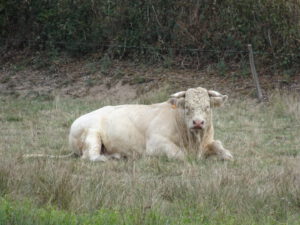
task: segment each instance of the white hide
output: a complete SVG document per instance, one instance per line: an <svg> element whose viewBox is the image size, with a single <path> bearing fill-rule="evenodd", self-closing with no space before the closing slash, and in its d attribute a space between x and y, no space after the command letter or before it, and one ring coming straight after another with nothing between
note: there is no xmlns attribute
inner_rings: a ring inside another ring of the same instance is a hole
<svg viewBox="0 0 300 225"><path fill-rule="evenodd" d="M191 93L196 93L204 96L198 98L207 102L205 106L209 115L203 115L202 103L197 102L197 97L188 103L192 105L192 110L199 114L195 116L207 120L206 128L200 132L193 131L193 135L200 136L194 140L200 140L195 144L199 145L199 156L207 156L212 154L216 154L222 159L231 159L232 156L228 150L224 149L220 142L213 141L213 128L209 106L210 99L209 94L206 89L200 88L196 88L181 92L172 95L173 99L166 102L150 105L130 105L108 106L104 107L82 116L75 120L70 129L69 140L70 145L73 151L84 159L88 159L92 161L105 161L111 158L120 158L120 156L145 155L166 155L170 158L184 159L185 155L188 150L185 146L181 144L182 136L182 132L178 132L178 116L185 118L185 105L187 96L194 95ZM186 132L190 132L191 121L190 120L185 122L188 127Z"/></svg>

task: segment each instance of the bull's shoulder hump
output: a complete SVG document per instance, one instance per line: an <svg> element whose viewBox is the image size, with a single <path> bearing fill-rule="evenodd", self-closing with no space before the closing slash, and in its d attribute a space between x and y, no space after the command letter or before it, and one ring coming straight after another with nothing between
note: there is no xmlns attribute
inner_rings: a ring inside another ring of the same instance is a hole
<svg viewBox="0 0 300 225"><path fill-rule="evenodd" d="M149 106L158 107L165 107L170 106L170 103L166 102L161 102L163 103L156 103Z"/></svg>

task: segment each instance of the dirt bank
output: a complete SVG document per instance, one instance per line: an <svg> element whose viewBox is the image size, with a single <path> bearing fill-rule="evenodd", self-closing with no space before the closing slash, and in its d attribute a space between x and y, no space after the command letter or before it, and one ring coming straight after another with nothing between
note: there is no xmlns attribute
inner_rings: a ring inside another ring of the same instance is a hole
<svg viewBox="0 0 300 225"><path fill-rule="evenodd" d="M0 79L0 94L20 96L23 97L43 97L50 98L56 95L78 97L90 96L99 99L116 99L125 101L155 90L167 85L174 90L183 90L189 87L202 86L211 89L217 90L234 95L244 95L255 96L255 91L250 72L240 73L238 69L220 73L217 69L210 65L200 70L195 70L180 68L175 69L154 65L150 65L106 59L103 57L89 57L85 59L70 59L69 57L48 60L44 57L32 56L27 56L23 54L22 56L7 59L1 58ZM283 89L291 91L300 92L300 76L280 76L263 74L259 74L262 87L267 95L269 90L276 89Z"/></svg>

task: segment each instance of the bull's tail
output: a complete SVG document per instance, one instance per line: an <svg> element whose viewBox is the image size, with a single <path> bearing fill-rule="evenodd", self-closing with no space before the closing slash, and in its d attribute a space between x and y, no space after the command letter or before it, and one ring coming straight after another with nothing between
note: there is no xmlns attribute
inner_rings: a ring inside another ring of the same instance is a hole
<svg viewBox="0 0 300 225"><path fill-rule="evenodd" d="M39 154L27 154L23 155L23 158L27 159L32 158L46 158L57 159L61 159L73 157L77 157L78 155L76 153L72 152L72 153L64 155L55 155Z"/></svg>

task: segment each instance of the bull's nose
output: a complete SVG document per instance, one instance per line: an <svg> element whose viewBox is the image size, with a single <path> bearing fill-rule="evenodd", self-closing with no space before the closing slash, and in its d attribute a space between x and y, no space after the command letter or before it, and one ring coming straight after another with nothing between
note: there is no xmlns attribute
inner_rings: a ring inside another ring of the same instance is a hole
<svg viewBox="0 0 300 225"><path fill-rule="evenodd" d="M194 128L198 128L203 129L205 124L205 121L203 120L193 120L193 124Z"/></svg>

